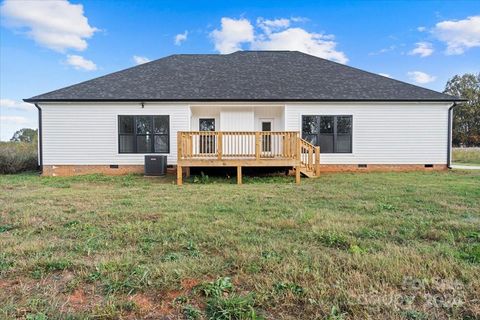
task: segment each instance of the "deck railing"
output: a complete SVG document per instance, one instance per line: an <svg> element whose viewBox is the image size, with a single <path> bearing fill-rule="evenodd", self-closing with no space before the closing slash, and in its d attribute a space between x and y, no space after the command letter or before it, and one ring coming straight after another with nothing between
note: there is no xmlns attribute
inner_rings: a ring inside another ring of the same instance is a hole
<svg viewBox="0 0 480 320"><path fill-rule="evenodd" d="M286 131L270 132L226 131L193 131L191 132L179 132L177 137L178 141L178 155L179 159L216 159L220 160L229 159L298 159L300 144L299 133Z"/></svg>
<svg viewBox="0 0 480 320"><path fill-rule="evenodd" d="M309 171L315 172L317 176L320 174L320 148L315 146L307 141L299 138L300 142L301 165Z"/></svg>

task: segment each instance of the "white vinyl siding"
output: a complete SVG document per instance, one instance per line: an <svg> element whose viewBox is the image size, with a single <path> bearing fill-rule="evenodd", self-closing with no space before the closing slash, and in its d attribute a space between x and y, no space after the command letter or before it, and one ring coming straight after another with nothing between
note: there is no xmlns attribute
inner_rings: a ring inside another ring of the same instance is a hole
<svg viewBox="0 0 480 320"><path fill-rule="evenodd" d="M277 131L284 131L284 105L250 106L239 106L224 104L226 105L207 105L199 106L197 104L191 107L192 111L191 130L196 131L199 129L199 119L206 118L211 118L215 119L216 131L248 131L261 130L261 119L269 119L273 120L273 126L272 130Z"/></svg>
<svg viewBox="0 0 480 320"><path fill-rule="evenodd" d="M229 109L221 110L220 115L220 125L216 130L225 131L254 131L254 112L253 108Z"/></svg>
<svg viewBox="0 0 480 320"><path fill-rule="evenodd" d="M117 104L109 103L86 104L41 104L42 114L43 165L108 165L112 164L125 165L144 165L144 154L118 154L118 115L170 115L170 151L168 155L168 164L176 164L177 156L177 131L190 131L190 109L188 105L172 104L154 104L146 103L143 109L139 103L121 103Z"/></svg>
<svg viewBox="0 0 480 320"><path fill-rule="evenodd" d="M139 103L43 103L39 105L42 109L43 161L44 165L144 165L144 154L118 154L118 115L170 115L170 151L168 155L168 164L176 164L177 154L177 131L198 130L198 118L216 118L216 130L260 130L261 119L273 119L273 130L301 131L302 115L353 115L352 154L321 154L321 162L325 164L447 164L448 126L448 110L450 103L379 103L286 103L285 108L280 104L272 105L245 105L239 106L196 104L190 108L189 104L173 103L146 103L143 109ZM236 112L243 108L244 112Z"/></svg>
<svg viewBox="0 0 480 320"><path fill-rule="evenodd" d="M447 164L448 128L448 109L451 104L444 103L347 103L299 104L287 104L285 108L285 130L302 131L301 125L302 115L353 115L353 141L351 154L321 154L321 162L325 164Z"/></svg>

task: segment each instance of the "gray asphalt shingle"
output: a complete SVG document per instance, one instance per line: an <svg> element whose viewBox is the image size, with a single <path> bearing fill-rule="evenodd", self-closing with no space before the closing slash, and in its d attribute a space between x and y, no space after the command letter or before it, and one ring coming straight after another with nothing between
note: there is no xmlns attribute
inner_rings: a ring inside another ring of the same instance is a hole
<svg viewBox="0 0 480 320"><path fill-rule="evenodd" d="M145 101L274 101L342 101L357 100L372 101L376 100L385 101L391 100L398 101L455 101L459 98L409 84L296 51L241 51L226 55L208 54L195 54L173 55L61 89L33 97L25 100L30 102L53 101L79 101L83 100L106 101L124 100Z"/></svg>

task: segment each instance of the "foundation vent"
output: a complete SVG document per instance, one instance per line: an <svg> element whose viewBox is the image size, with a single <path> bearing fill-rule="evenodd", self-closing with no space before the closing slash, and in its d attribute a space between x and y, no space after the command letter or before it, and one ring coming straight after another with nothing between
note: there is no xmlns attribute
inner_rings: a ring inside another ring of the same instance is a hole
<svg viewBox="0 0 480 320"><path fill-rule="evenodd" d="M424 167L427 168L432 168L435 166L432 164L425 164Z"/></svg>
<svg viewBox="0 0 480 320"><path fill-rule="evenodd" d="M110 168L114 169L118 169L120 167L117 165L110 165Z"/></svg>
<svg viewBox="0 0 480 320"><path fill-rule="evenodd" d="M367 164L358 164L358 168L367 168Z"/></svg>

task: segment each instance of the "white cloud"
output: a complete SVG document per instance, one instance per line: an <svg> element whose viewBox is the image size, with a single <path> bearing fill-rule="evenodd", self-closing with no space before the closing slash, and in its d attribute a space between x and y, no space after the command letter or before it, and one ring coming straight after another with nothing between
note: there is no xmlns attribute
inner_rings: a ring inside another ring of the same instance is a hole
<svg viewBox="0 0 480 320"><path fill-rule="evenodd" d="M89 25L87 17L84 15L83 6L80 4L72 4L65 0L24 0L20 1L10 0L5 0L1 6L1 14L5 17L6 25L12 28L26 31L26 34L39 44L50 49L61 52L71 49L81 51L86 49L88 45L86 39L90 38L98 29Z"/></svg>
<svg viewBox="0 0 480 320"><path fill-rule="evenodd" d="M181 45L181 43L187 40L188 33L187 29L184 33L177 34L174 38L174 41L175 45Z"/></svg>
<svg viewBox="0 0 480 320"><path fill-rule="evenodd" d="M437 23L432 32L435 37L447 44L446 55L454 55L463 54L467 49L480 46L480 16L472 16L465 19L457 21L450 21L448 20Z"/></svg>
<svg viewBox="0 0 480 320"><path fill-rule="evenodd" d="M252 25L249 20L245 19L234 19L223 17L221 20L221 30L214 29L210 34L213 39L215 45L215 49L221 53L226 54L241 50L241 43L251 43L254 39L254 29Z"/></svg>
<svg viewBox="0 0 480 320"><path fill-rule="evenodd" d="M0 115L0 120L2 123L18 125L23 125L29 123L29 121L26 117L20 116L6 116Z"/></svg>
<svg viewBox="0 0 480 320"><path fill-rule="evenodd" d="M97 70L97 66L96 65L93 61L85 59L84 57L77 55L67 55L67 64L71 65L72 66L77 70L93 71Z"/></svg>
<svg viewBox="0 0 480 320"><path fill-rule="evenodd" d="M211 34L215 45L215 49L221 53L230 53L242 49L241 45L245 43L249 45L250 49L257 50L296 50L323 58L328 59L342 63L346 63L348 59L344 53L336 49L337 44L334 40L335 36L321 33L312 33L298 27L291 27L292 22L305 21L303 18L295 18L290 19L282 18L271 20L260 18L257 19L257 33L249 20L245 19L241 19L237 20L225 17L221 19L221 30L215 29Z"/></svg>
<svg viewBox="0 0 480 320"><path fill-rule="evenodd" d="M394 50L398 47L395 45L390 45L389 47L383 48L379 50L374 52L370 52L369 55L378 55L383 54Z"/></svg>
<svg viewBox="0 0 480 320"><path fill-rule="evenodd" d="M422 84L424 84L432 82L436 80L436 77L420 71L412 71L407 73L410 79L417 83Z"/></svg>
<svg viewBox="0 0 480 320"><path fill-rule="evenodd" d="M146 63L152 61L148 58L143 56L139 56L135 55L134 54L133 59L136 65L138 65Z"/></svg>
<svg viewBox="0 0 480 320"><path fill-rule="evenodd" d="M292 17L289 19L293 22L296 22L301 23L308 22L309 20L309 18L303 17Z"/></svg>
<svg viewBox="0 0 480 320"><path fill-rule="evenodd" d="M419 26L418 28L417 26L417 31L422 32L426 31L427 29L427 28L423 26Z"/></svg>
<svg viewBox="0 0 480 320"><path fill-rule="evenodd" d="M412 55L418 55L421 57L427 57L431 55L434 51L433 46L431 43L427 42L418 42L417 44L416 42L416 47L407 54Z"/></svg>
<svg viewBox="0 0 480 320"><path fill-rule="evenodd" d="M10 99L0 99L0 107L3 108L8 109L25 110L29 111L34 109L34 107L32 104L26 103L22 101L17 101Z"/></svg>
<svg viewBox="0 0 480 320"><path fill-rule="evenodd" d="M380 75L385 77L392 78L390 74L384 73L377 73Z"/></svg>
<svg viewBox="0 0 480 320"><path fill-rule="evenodd" d="M348 59L344 53L336 50L337 43L333 41L331 35L326 35L318 33L310 33L301 28L288 28L288 29L278 32L267 34L257 38L259 39L252 44L252 49L267 50L296 50L323 58L335 61L341 63L347 63Z"/></svg>
<svg viewBox="0 0 480 320"><path fill-rule="evenodd" d="M257 19L257 25L267 34L271 33L273 31L281 29L284 29L290 26L290 20L285 18L270 20L265 19L261 17Z"/></svg>

